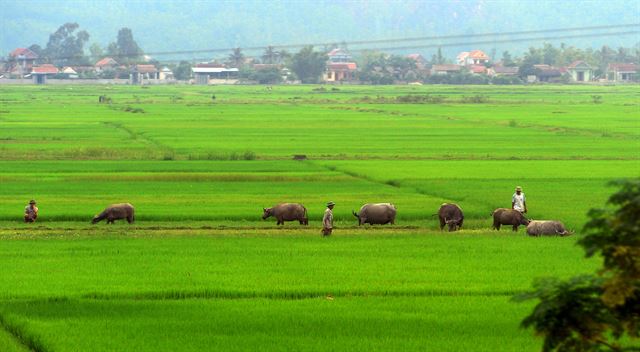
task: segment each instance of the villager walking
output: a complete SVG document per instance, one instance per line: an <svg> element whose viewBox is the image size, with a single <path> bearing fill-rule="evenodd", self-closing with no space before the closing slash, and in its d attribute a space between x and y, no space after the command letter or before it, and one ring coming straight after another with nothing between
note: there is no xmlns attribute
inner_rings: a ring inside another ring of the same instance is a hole
<svg viewBox="0 0 640 352"><path fill-rule="evenodd" d="M333 226L333 216L332 209L334 208L335 204L335 203L331 201L326 204L327 208L325 211L323 218L323 227L322 232L323 236L330 236L332 232Z"/></svg>
<svg viewBox="0 0 640 352"><path fill-rule="evenodd" d="M526 199L525 195L522 191L522 187L521 186L517 186L515 190L515 192L512 197L512 209L515 210L519 211L521 213L527 213L527 210Z"/></svg>
<svg viewBox="0 0 640 352"><path fill-rule="evenodd" d="M30 200L29 204L25 207L24 216L24 221L27 223L32 223L36 221L38 214L38 208L36 205L36 201L34 200Z"/></svg>

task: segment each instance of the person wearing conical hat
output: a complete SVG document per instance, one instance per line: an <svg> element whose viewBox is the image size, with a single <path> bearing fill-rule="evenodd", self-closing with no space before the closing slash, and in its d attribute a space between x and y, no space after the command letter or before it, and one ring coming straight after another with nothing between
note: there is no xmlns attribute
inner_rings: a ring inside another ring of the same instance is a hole
<svg viewBox="0 0 640 352"><path fill-rule="evenodd" d="M515 192L512 197L512 209L519 211L521 213L527 213L527 209L526 200L525 194L522 192L522 188L521 186L517 186L515 190Z"/></svg>
<svg viewBox="0 0 640 352"><path fill-rule="evenodd" d="M25 208L24 217L24 221L28 223L30 223L35 222L38 215L38 207L37 209L35 200L31 200L27 206Z"/></svg>
<svg viewBox="0 0 640 352"><path fill-rule="evenodd" d="M323 227L322 232L323 236L330 236L332 232L333 226L333 216L332 209L334 208L335 204L335 203L331 201L326 204L327 208L325 211L323 218Z"/></svg>

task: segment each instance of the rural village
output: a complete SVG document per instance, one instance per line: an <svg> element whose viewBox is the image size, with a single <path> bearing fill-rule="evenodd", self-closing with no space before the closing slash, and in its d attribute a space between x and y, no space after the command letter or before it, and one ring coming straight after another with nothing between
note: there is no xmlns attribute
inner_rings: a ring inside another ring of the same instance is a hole
<svg viewBox="0 0 640 352"><path fill-rule="evenodd" d="M598 64L576 59L565 65L544 64L544 56L537 60L533 56L518 63L511 59L507 51L500 60L493 59L482 50L472 50L461 52L452 60L447 60L441 56L440 51L430 60L417 53L402 56L379 53L366 53L357 59L346 49L337 47L322 54L324 58L318 77L311 77L306 83L347 84L529 84L537 83L582 84L632 83L638 81L640 65L632 60L638 60L621 48L608 61ZM239 48L235 49L226 62L217 61L192 63L182 62L178 65L165 64L147 55L135 59L104 56L91 65L74 65L62 66L44 62L49 61L28 48L15 48L1 63L0 84L92 83L101 84L192 84L201 85L224 84L294 84L302 82L290 67L292 55L284 51L278 52L269 46L261 57L245 57ZM613 51L604 46L601 52ZM177 68L182 71L178 75L174 72Z"/></svg>

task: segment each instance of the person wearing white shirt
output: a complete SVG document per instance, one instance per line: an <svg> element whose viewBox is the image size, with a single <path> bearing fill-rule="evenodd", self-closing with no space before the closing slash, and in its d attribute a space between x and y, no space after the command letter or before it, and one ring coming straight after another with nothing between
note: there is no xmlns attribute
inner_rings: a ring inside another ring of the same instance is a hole
<svg viewBox="0 0 640 352"><path fill-rule="evenodd" d="M527 209L526 200L525 194L522 192L522 188L521 186L517 186L515 190L515 192L512 197L512 209L519 211L521 213L527 213Z"/></svg>

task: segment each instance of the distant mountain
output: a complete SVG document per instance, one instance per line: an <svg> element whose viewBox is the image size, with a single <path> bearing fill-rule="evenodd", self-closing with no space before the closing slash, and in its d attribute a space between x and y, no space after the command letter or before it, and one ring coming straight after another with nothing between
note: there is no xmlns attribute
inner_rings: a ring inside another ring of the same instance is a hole
<svg viewBox="0 0 640 352"><path fill-rule="evenodd" d="M138 44L148 53L182 50L262 46L273 44L319 43L464 34L506 32L556 28L639 23L640 2L627 0L577 1L522 0L488 1L479 0L459 1L446 0L440 1L411 0L401 1L320 1L316 0L222 1L111 0L107 1L77 0L0 0L0 55L4 56L16 47L26 47L32 44L46 45L49 35L65 22L76 22L91 34L90 43L98 43L105 48L115 37L121 27L130 27ZM533 42L489 43L468 47L464 45L443 48L444 55L452 59L458 51L478 48L490 54L494 48L498 56L506 49L518 56L531 45L540 46L543 40ZM598 48L604 44L631 47L640 41L638 34L616 37L576 38L549 41L555 44L562 42L582 48L589 47ZM227 57L226 53L175 54L171 57L185 59L219 57ZM404 53L417 52L429 57L435 52L435 48L408 48L400 51ZM366 48L412 45L412 43L386 43L353 47ZM507 35L478 40L502 40L511 38ZM458 38L454 42L466 42L470 40Z"/></svg>

